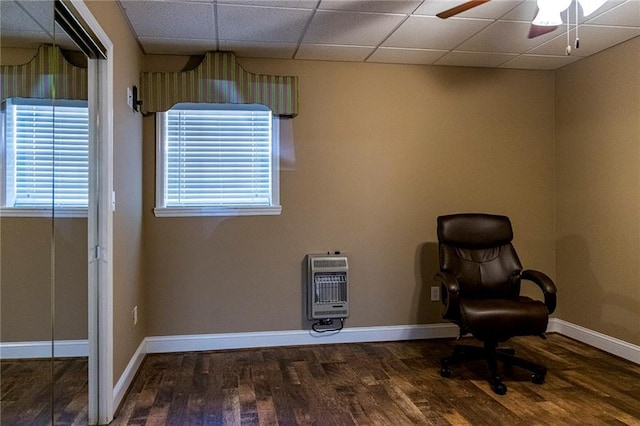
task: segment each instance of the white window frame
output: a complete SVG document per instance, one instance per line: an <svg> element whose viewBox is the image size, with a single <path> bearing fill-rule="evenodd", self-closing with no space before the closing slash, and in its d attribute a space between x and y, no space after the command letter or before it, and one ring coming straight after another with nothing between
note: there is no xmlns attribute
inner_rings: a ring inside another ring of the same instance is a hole
<svg viewBox="0 0 640 426"><path fill-rule="evenodd" d="M79 106L88 107L86 101L45 100L39 99L14 98L3 101L0 118L0 162L1 166L0 181L0 216L5 217L37 217L86 218L88 213L88 206L81 206L58 204L22 205L20 206L8 205L12 196L11 191L8 187L8 184L15 185L15 170L12 174L11 171L15 169L14 165L7 146L7 129L5 128L7 111L6 110L7 103L14 103L26 105L42 105L54 107L59 106ZM11 172L11 177L8 176Z"/></svg>
<svg viewBox="0 0 640 426"><path fill-rule="evenodd" d="M165 139L166 119L166 112L158 112L156 116L156 206L154 210L155 217L221 216L243 216L276 215L281 214L282 208L280 204L279 191L279 121L277 116L272 115L271 132L271 199L269 205L214 205L192 206L167 206L165 201L166 179L165 173L166 161L166 143ZM202 104L182 103L174 105L174 109L200 109L235 110L257 108L266 108L261 105L215 104Z"/></svg>

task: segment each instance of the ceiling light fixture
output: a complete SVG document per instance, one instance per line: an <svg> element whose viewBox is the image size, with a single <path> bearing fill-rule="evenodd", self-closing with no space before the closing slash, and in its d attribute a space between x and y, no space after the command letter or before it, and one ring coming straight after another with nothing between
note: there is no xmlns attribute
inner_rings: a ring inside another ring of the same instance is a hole
<svg viewBox="0 0 640 426"><path fill-rule="evenodd" d="M538 26L555 26L563 24L561 13L571 5L571 0L537 0L538 12L532 23ZM603 5L607 0L577 0L582 8L584 17L588 16Z"/></svg>
<svg viewBox="0 0 640 426"><path fill-rule="evenodd" d="M537 0L537 5L539 10L537 15L534 19L532 23L538 26L557 26L563 23L561 15L561 12L567 9L571 5L571 0Z"/></svg>

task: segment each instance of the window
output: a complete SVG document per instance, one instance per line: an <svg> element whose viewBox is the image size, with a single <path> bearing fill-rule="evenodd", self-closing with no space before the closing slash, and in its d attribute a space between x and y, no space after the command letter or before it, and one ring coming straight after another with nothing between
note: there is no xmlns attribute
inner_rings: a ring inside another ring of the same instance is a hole
<svg viewBox="0 0 640 426"><path fill-rule="evenodd" d="M86 101L41 100L37 99L14 98L4 101L2 112L2 125L3 135L0 153L2 167L0 191L2 214L6 216L49 216L53 207L58 216L86 216L88 203L88 109Z"/></svg>
<svg viewBox="0 0 640 426"><path fill-rule="evenodd" d="M268 215L280 214L279 193L278 123L268 108L262 105L210 104L178 104L168 111L157 115L157 141L156 216L213 216Z"/></svg>

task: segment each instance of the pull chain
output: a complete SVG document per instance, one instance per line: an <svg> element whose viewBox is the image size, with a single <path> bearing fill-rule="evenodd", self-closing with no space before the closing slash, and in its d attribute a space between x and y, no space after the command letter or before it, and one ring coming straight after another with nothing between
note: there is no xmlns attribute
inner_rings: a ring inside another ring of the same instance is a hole
<svg viewBox="0 0 640 426"><path fill-rule="evenodd" d="M579 18L578 9L578 1L575 1L575 5L576 11L575 15L576 23L576 32L575 47L577 50L580 46L580 41L578 31L579 27L578 16Z"/></svg>
<svg viewBox="0 0 640 426"><path fill-rule="evenodd" d="M566 9L567 15L567 20L566 27L567 39L566 54L567 56L571 55L571 50L572 50L571 46L570 37L570 8Z"/></svg>

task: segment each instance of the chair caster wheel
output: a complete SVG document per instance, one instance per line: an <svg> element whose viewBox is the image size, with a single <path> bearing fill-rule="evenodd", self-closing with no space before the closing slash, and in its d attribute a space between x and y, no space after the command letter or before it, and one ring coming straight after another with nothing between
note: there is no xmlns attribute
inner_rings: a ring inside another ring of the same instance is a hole
<svg viewBox="0 0 640 426"><path fill-rule="evenodd" d="M499 395L505 395L507 392L507 388L505 384L501 382L499 382L492 385L492 389L494 392L495 393Z"/></svg>
<svg viewBox="0 0 640 426"><path fill-rule="evenodd" d="M440 371L440 373L441 377L446 378L450 377L451 374L451 370L447 367L442 367Z"/></svg>
<svg viewBox="0 0 640 426"><path fill-rule="evenodd" d="M540 384L544 383L546 373L542 372L535 372L531 375L531 379L534 384Z"/></svg>

